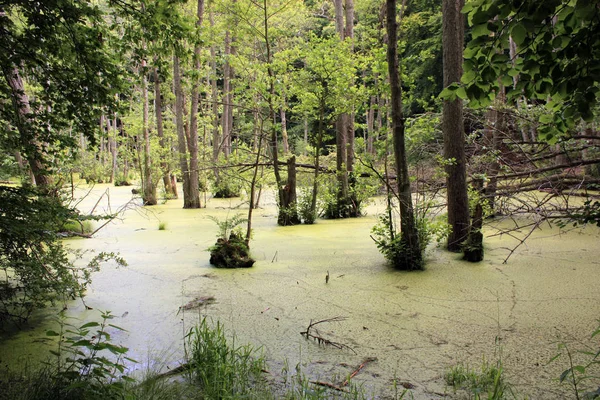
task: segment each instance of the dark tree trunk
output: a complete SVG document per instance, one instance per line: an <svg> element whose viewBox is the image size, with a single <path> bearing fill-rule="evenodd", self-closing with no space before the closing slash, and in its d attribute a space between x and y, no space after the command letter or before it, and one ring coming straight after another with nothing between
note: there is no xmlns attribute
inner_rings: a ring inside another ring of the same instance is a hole
<svg viewBox="0 0 600 400"><path fill-rule="evenodd" d="M399 205L401 222L401 244L403 248L402 255L396 261L396 268L407 270L423 269L423 261L412 201L412 197L405 146L405 132L404 117L402 109L402 93L399 70L399 63L397 49L397 32L398 24L396 18L396 0L386 0L388 45L387 50L387 56L391 95L391 113L394 151L397 174Z"/></svg>
<svg viewBox="0 0 600 400"><path fill-rule="evenodd" d="M467 240L464 246L464 254L463 259L472 262L479 262L483 260L484 256L483 239L483 235L481 231L483 220L483 207L481 202L485 197L483 189L483 179L480 178L473 180L473 189L478 192L480 201L477 202L473 211L472 221Z"/></svg>
<svg viewBox="0 0 600 400"><path fill-rule="evenodd" d="M469 213L466 174L465 139L462 100L458 98L453 101L444 100L443 107L442 127L444 138L444 159L453 161L446 164L446 173L448 222L452 230L448 238L447 246L449 251L461 252L463 243L467 238L469 227ZM462 71L463 36L464 18L460 11L462 7L462 0L443 0L443 54L444 88L455 82L460 82Z"/></svg>
<svg viewBox="0 0 600 400"><path fill-rule="evenodd" d="M297 210L296 178L296 173L295 156L292 156L287 162L287 183L283 190L282 204L280 205L280 209L284 209L286 212L280 212L278 216L278 224L282 226L296 225L301 223Z"/></svg>

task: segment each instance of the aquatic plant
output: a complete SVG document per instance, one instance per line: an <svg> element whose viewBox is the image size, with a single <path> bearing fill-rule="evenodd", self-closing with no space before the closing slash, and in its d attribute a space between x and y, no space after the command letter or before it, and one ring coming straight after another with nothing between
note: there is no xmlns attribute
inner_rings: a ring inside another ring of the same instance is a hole
<svg viewBox="0 0 600 400"><path fill-rule="evenodd" d="M123 398L125 383L134 381L125 375L124 361L137 362L125 356L128 348L112 343L110 331L125 331L120 327L108 322L114 318L110 311L101 312L101 320L88 322L78 326L66 322L65 318L61 313L57 320L59 327L58 331L50 330L46 332L47 337L56 339L56 350L49 350L54 358L35 371L24 371L20 374L13 372L5 375L2 383L4 395L0 395L1 399L30 399L34 400L51 399L110 399Z"/></svg>
<svg viewBox="0 0 600 400"><path fill-rule="evenodd" d="M563 371L559 378L559 382L570 386L576 399L595 399L600 398L600 387L594 390L594 386L586 385L590 380L597 380L600 367L600 348L587 348L583 350L578 350L572 351L565 341L558 343L558 353L549 361L552 362L563 356L567 358L568 368ZM574 353L584 357L583 362L575 362ZM592 339L600 334L600 325L591 335Z"/></svg>
<svg viewBox="0 0 600 400"><path fill-rule="evenodd" d="M475 399L501 400L506 398L510 395L512 397L512 387L505 381L503 373L504 371L500 359L495 363L491 364L484 359L479 369L473 369L467 365L460 363L450 368L446 373L444 377L447 385L453 388L455 392L458 390L463 390L473 395Z"/></svg>
<svg viewBox="0 0 600 400"><path fill-rule="evenodd" d="M187 336L187 350L188 364L191 380L199 385L204 399L234 399L238 398L255 399L264 399L267 391L262 372L265 368L265 359L260 355L259 351L250 345L236 346L235 336L231 345L227 341L223 325L218 321L212 328L207 319L203 318L198 325L191 330Z"/></svg>

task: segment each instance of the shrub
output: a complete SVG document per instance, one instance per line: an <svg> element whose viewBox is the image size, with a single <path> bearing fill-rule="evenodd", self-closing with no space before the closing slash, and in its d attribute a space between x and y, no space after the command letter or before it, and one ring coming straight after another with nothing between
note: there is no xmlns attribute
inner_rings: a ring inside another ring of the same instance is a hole
<svg viewBox="0 0 600 400"><path fill-rule="evenodd" d="M125 261L113 253L101 253L96 256L84 267L76 267L74 261L60 241L59 230L68 222L82 219L75 210L64 207L59 198L40 195L35 189L26 187L16 188L0 186L0 269L3 273L0 279L0 325L10 321L17 324L25 322L33 311L57 300L65 301L83 296L84 291L91 281L91 273L98 270L100 262L112 259L125 266ZM83 253L71 253L76 259L82 257Z"/></svg>

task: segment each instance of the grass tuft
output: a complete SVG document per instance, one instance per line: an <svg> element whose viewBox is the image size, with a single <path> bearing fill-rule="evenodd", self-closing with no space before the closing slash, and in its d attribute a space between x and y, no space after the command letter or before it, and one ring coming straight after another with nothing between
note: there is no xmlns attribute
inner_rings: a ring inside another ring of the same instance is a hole
<svg viewBox="0 0 600 400"><path fill-rule="evenodd" d="M454 389L454 391L463 390L471 393L475 399L487 398L489 400L496 400L505 399L512 391L510 386L505 380L503 374L503 369L501 361L491 364L484 359L482 364L479 370L471 368L467 365L460 363L450 368L445 375L446 384Z"/></svg>

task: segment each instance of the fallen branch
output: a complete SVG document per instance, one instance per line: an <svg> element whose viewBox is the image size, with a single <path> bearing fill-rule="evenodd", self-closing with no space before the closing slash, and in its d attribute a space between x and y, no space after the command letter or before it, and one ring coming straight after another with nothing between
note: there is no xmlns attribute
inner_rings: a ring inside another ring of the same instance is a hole
<svg viewBox="0 0 600 400"><path fill-rule="evenodd" d="M377 360L377 358L375 358L369 357L364 360L340 386L342 387L347 386L352 378L353 378L369 363Z"/></svg>
<svg viewBox="0 0 600 400"><path fill-rule="evenodd" d="M333 384L327 382L317 381L308 381L312 384L325 387L338 391L346 393L348 393L346 390Z"/></svg>
<svg viewBox="0 0 600 400"><path fill-rule="evenodd" d="M345 317L335 317L327 319L321 320L314 322L311 320L306 330L299 333L304 336L308 339L310 338L318 342L319 346L320 344L331 346L338 349L348 349L356 354L356 351L350 347L344 344L338 342L332 341L320 335L321 334L314 328L315 334L310 331L317 325L328 322L338 322L342 321L346 319Z"/></svg>

